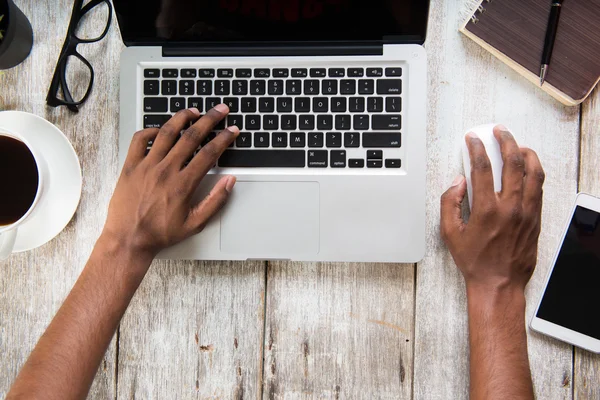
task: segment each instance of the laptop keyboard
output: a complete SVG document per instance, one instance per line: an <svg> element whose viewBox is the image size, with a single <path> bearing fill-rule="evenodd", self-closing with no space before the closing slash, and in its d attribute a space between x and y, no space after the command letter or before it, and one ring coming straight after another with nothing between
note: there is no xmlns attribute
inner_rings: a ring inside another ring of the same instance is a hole
<svg viewBox="0 0 600 400"><path fill-rule="evenodd" d="M143 128L161 127L175 112L185 108L195 107L204 112L221 103L228 104L231 113L208 137L203 145L214 138L219 131L230 125L238 126L241 132L235 142L219 159L218 167L317 168L401 168L402 122L402 68L396 67L347 68L326 68L145 68L143 78Z"/></svg>

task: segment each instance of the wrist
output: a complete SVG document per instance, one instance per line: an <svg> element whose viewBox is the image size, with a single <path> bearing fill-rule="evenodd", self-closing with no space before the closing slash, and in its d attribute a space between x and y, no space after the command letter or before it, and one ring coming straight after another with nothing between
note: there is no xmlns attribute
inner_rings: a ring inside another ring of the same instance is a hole
<svg viewBox="0 0 600 400"><path fill-rule="evenodd" d="M477 282L467 282L466 285L469 310L475 309L478 310L506 312L525 314L525 297L524 288L517 284L505 283L496 283L492 284Z"/></svg>
<svg viewBox="0 0 600 400"><path fill-rule="evenodd" d="M92 253L91 259L102 260L102 269L111 269L113 273L122 278L126 278L130 277L141 280L146 273L155 256L154 253L144 249L137 248L107 232L103 232L98 239Z"/></svg>

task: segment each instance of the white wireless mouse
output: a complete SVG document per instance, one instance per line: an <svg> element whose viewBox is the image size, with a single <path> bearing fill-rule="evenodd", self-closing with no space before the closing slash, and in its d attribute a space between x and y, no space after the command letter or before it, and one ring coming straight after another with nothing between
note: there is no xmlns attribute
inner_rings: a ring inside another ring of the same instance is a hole
<svg viewBox="0 0 600 400"><path fill-rule="evenodd" d="M467 184L469 205L472 209L472 192L471 169L471 163L468 149L466 143L466 135L470 132L475 133L482 141L486 150L487 155L490 160L492 169L494 184L494 188L496 192L500 192L502 188L502 173L503 163L500 146L493 133L493 128L499 124L487 124L478 126L467 131L463 140L463 162Z"/></svg>

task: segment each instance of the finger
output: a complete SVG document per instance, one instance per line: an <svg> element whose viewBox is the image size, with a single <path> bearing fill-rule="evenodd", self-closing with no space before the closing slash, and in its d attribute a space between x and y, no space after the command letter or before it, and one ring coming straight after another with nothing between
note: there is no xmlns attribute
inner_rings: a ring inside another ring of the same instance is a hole
<svg viewBox="0 0 600 400"><path fill-rule="evenodd" d="M500 146L503 163L502 176L502 187L501 196L504 198L510 198L516 201L521 201L523 193L523 179L525 171L525 167L524 160L519 147L514 138L507 128L502 125L499 125L494 128L494 135Z"/></svg>
<svg viewBox="0 0 600 400"><path fill-rule="evenodd" d="M469 152L471 164L471 171L472 193L473 194L472 205L473 210L490 203L495 200L495 194L492 170L490 161L487 155L483 142L472 132L466 136L466 142Z"/></svg>
<svg viewBox="0 0 600 400"><path fill-rule="evenodd" d="M447 244L453 241L455 236L463 231L465 224L462 215L462 210L461 206L465 196L467 188L466 179L461 175L456 177L452 185L441 197L441 214L440 231L442 238Z"/></svg>
<svg viewBox="0 0 600 400"><path fill-rule="evenodd" d="M532 149L526 148L521 148L521 153L523 157L525 164L524 190L523 199L524 208L537 212L541 211L543 192L543 186L545 179L545 173L538 156Z"/></svg>
<svg viewBox="0 0 600 400"><path fill-rule="evenodd" d="M167 157L170 162L176 163L182 166L189 160L204 140L219 122L223 120L227 115L230 109L224 104L219 104L210 110L190 127L186 129L181 138L173 148Z"/></svg>
<svg viewBox="0 0 600 400"><path fill-rule="evenodd" d="M236 178L232 176L227 176L219 180L205 199L193 208L187 220L187 229L193 234L198 233L202 231L212 216L214 216L226 203L236 181Z"/></svg>
<svg viewBox="0 0 600 400"><path fill-rule="evenodd" d="M151 150L147 157L150 160L154 162L158 162L165 158L179 137L181 131L187 127L191 122L197 120L200 116L200 112L195 108L191 108L178 111L160 130L154 142Z"/></svg>
<svg viewBox="0 0 600 400"><path fill-rule="evenodd" d="M128 152L125 162L125 166L131 166L136 165L143 160L146 154L147 149L149 141L154 141L160 129L154 128L149 128L136 132L133 136Z"/></svg>
<svg viewBox="0 0 600 400"><path fill-rule="evenodd" d="M196 156L194 156L184 171L185 179L189 180L192 186L197 186L210 169L214 166L220 156L238 136L240 132L236 126L231 126L222 131L212 140L200 150Z"/></svg>

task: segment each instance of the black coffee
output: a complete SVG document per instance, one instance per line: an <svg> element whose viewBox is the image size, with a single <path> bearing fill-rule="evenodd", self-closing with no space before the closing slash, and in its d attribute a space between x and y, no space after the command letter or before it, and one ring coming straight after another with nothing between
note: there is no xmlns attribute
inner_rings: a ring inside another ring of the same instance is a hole
<svg viewBox="0 0 600 400"><path fill-rule="evenodd" d="M11 137L0 135L0 226L9 225L19 220L30 208L37 194L39 177L36 161L28 147L22 142Z"/></svg>

